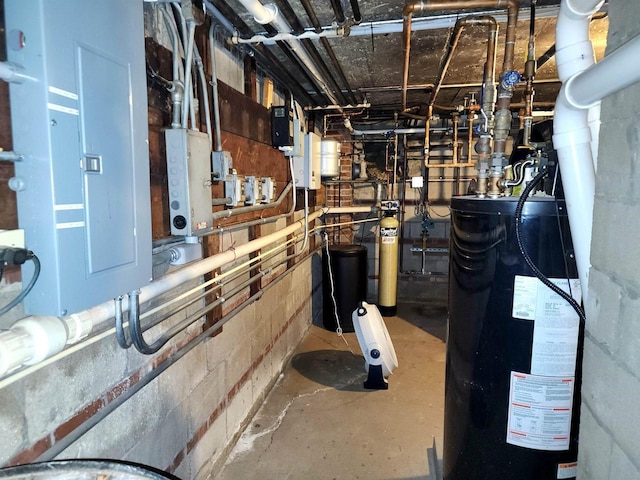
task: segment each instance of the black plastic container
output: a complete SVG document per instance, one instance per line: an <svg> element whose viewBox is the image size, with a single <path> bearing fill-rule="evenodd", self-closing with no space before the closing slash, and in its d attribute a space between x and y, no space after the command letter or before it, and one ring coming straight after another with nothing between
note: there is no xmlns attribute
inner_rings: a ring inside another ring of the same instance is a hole
<svg viewBox="0 0 640 480"><path fill-rule="evenodd" d="M451 200L451 227L449 307L449 319L446 364L444 453L444 480L555 480L559 478L574 478L578 435L583 329L579 327L573 398L567 397L572 409L568 449L560 450L537 449L507 442L509 406L514 404L509 392L513 373L531 374L534 321L512 317L515 275L533 277L518 248L513 221L517 198L483 199L472 197L458 197ZM565 205L550 198L533 197L525 203L522 226L523 242L535 265L549 278L577 278Z"/></svg>
<svg viewBox="0 0 640 480"><path fill-rule="evenodd" d="M344 332L353 332L354 328L351 315L360 301L365 301L367 296L367 248L360 245L336 245L329 247L329 254L331 262L334 290L334 294L341 326ZM334 305L331 296L331 283L326 250L323 250L323 324L325 329L335 331L337 327L334 310Z"/></svg>

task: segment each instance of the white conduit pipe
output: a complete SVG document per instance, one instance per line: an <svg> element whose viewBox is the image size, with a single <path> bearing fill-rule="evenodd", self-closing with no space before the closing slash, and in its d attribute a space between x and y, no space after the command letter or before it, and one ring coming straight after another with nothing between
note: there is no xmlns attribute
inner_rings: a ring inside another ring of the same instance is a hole
<svg viewBox="0 0 640 480"><path fill-rule="evenodd" d="M595 61L593 47L589 39L589 27L590 17L602 6L603 0L563 0L557 22L556 39L556 58L559 77L564 84L557 99L555 111L553 142L558 154L573 243L581 286L583 302L587 300L589 270L595 184L595 172L587 108L577 108L567 97L567 88L573 78L593 65Z"/></svg>
<svg viewBox="0 0 640 480"><path fill-rule="evenodd" d="M186 47L187 50L185 56L185 96L188 96L189 101L184 102L182 116L182 128L188 128L188 123L189 114L193 109L192 101L191 73L193 54L193 50L195 38L195 23L191 22L188 22L188 39ZM196 126L192 124L192 129Z"/></svg>
<svg viewBox="0 0 640 480"><path fill-rule="evenodd" d="M53 317L28 317L17 322L9 329L0 333L0 376L24 365L34 365L62 351L65 345L76 343L85 338L94 330L113 319L115 315L115 306L113 301L107 301L95 307L63 318ZM196 279L241 257L262 249L303 228L305 220L301 219L274 233L238 246L233 250L223 252L204 259L163 277L140 289L140 302L145 303L185 283ZM333 207L319 209L309 215L308 221L311 222L325 214L369 213L372 207ZM123 308L128 309L128 298L123 300Z"/></svg>
<svg viewBox="0 0 640 480"><path fill-rule="evenodd" d="M211 82L213 106L215 133L215 143L214 147L215 151L222 151L221 128L217 76L215 53L216 46L214 37L215 29L215 23L212 21L209 31L209 43L211 72Z"/></svg>
<svg viewBox="0 0 640 480"><path fill-rule="evenodd" d="M203 63L197 45L194 44L194 58L197 68L202 91L202 99L204 104L206 132L208 134L210 147L213 145L213 136L211 124L208 90L208 86L205 75ZM195 121L193 123L195 126Z"/></svg>

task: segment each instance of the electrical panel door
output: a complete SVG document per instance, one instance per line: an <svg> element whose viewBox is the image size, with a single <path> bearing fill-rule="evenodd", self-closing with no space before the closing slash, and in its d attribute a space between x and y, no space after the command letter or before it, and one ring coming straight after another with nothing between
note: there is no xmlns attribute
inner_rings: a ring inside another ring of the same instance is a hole
<svg viewBox="0 0 640 480"><path fill-rule="evenodd" d="M8 60L22 66L27 79L10 87L14 150L24 156L24 161L15 163L19 224L25 230L26 244L41 260L42 270L34 289L25 299L25 307L28 314L63 316L91 307L147 284L151 276L151 246L148 135L143 13L143 0L4 0ZM28 281L34 270L29 261L23 268L23 281Z"/></svg>

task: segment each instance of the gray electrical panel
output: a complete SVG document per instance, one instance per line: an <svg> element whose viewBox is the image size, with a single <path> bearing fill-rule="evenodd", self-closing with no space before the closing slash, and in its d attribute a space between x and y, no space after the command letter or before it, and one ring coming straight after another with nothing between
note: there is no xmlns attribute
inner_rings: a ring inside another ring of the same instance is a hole
<svg viewBox="0 0 640 480"><path fill-rule="evenodd" d="M26 246L37 254L42 264L41 276L25 300L26 313L40 315L67 315L96 305L147 284L151 276L151 242L147 104L142 0L4 0L8 60L22 66L28 79L10 86L12 125L14 149L25 157L15 168L19 224L25 231ZM28 281L34 271L30 261L23 268L23 280Z"/></svg>
<svg viewBox="0 0 640 480"><path fill-rule="evenodd" d="M211 229L212 222L211 163L211 146L208 135L199 131L183 129L167 129L165 133L168 180L169 186L169 200L171 227L171 234L176 235L196 236Z"/></svg>

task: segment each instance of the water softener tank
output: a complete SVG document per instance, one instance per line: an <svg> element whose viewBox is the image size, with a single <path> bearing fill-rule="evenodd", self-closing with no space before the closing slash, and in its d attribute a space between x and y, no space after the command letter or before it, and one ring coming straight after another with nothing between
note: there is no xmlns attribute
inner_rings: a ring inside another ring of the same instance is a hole
<svg viewBox="0 0 640 480"><path fill-rule="evenodd" d="M367 247L360 245L351 244L347 245L334 245L323 251L323 325L326 329L334 331L337 329L339 320L341 329L345 332L354 332L354 327L352 319L352 313L357 307L360 302L366 300L367 294ZM336 309L338 315L338 322L336 319Z"/></svg>
<svg viewBox="0 0 640 480"><path fill-rule="evenodd" d="M518 248L513 220L518 198L483 199L474 197L456 197L451 202L451 248L448 333L446 363L444 456L444 480L551 480L576 478L581 356L583 332L579 317L567 302L539 281L526 264ZM524 205L522 221L523 244L534 262L544 275L579 300L580 292L564 202L548 197L531 197Z"/></svg>

